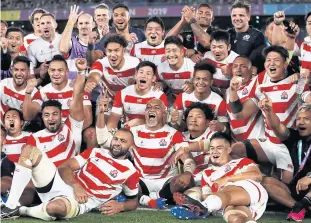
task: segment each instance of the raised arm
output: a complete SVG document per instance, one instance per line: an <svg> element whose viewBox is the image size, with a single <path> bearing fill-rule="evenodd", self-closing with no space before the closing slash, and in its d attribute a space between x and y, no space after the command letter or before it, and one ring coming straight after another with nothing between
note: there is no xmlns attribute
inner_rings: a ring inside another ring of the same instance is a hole
<svg viewBox="0 0 311 223"><path fill-rule="evenodd" d="M275 134L280 140L281 141L283 141L287 139L289 135L289 131L285 125L281 123L281 122L277 115L274 113L271 99L265 94L267 93L262 93L266 96L259 102L259 106L261 110L265 113L265 117L268 125L273 131Z"/></svg>
<svg viewBox="0 0 311 223"><path fill-rule="evenodd" d="M238 88L240 87L242 82L241 77L235 76L231 79L230 83L229 92L229 104L232 112L235 119L243 120L248 118L252 116L253 114L257 113L259 109L256 105L254 101L252 99L248 99L242 104L237 93Z"/></svg>
<svg viewBox="0 0 311 223"><path fill-rule="evenodd" d="M27 86L26 88L24 100L22 106L22 111L24 118L26 121L33 120L40 111L41 109L40 105L38 102L32 101L32 93L38 83L36 79L34 78L27 80ZM36 94L40 94L39 90Z"/></svg>
<svg viewBox="0 0 311 223"><path fill-rule="evenodd" d="M187 22L184 17L183 14L179 22L167 33L166 37L173 36L178 36L184 25L188 23Z"/></svg>
<svg viewBox="0 0 311 223"><path fill-rule="evenodd" d="M84 112L83 101L84 95L85 75L85 71L87 67L87 62L85 58L78 58L80 59L76 59L76 66L78 70L78 73L73 91L73 97L72 101L70 105L70 117L77 121L83 121L84 119Z"/></svg>
<svg viewBox="0 0 311 223"><path fill-rule="evenodd" d="M209 34L203 30L199 24L197 22L194 17L195 11L194 9L187 6L185 6L182 11L184 17L188 24L190 24L192 30L197 39L197 40L203 47L208 48L210 47L210 42L211 38Z"/></svg>
<svg viewBox="0 0 311 223"><path fill-rule="evenodd" d="M64 54L68 53L72 46L71 40L73 28L77 21L79 16L83 13L83 11L79 13L78 14L79 6L75 5L73 6L71 6L69 18L65 28L61 36L61 38L59 44L59 51L63 54Z"/></svg>

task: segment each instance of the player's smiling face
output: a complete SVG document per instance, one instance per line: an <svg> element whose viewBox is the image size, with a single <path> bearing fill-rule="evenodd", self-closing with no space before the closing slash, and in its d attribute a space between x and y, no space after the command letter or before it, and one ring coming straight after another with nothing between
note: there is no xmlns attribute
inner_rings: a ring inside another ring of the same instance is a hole
<svg viewBox="0 0 311 223"><path fill-rule="evenodd" d="M50 76L51 82L55 85L60 85L64 83L66 83L67 79L68 69L66 65L63 61L52 61L49 66L48 72Z"/></svg>
<svg viewBox="0 0 311 223"><path fill-rule="evenodd" d="M297 129L299 133L302 137L310 137L311 135L311 112L309 111L302 110L302 111L297 112L296 125Z"/></svg>
<svg viewBox="0 0 311 223"><path fill-rule="evenodd" d="M252 77L252 72L251 68L252 68L250 63L246 58L238 57L233 62L232 68L232 72L233 76L238 76L242 78L242 83L243 85L247 83Z"/></svg>
<svg viewBox="0 0 311 223"><path fill-rule="evenodd" d="M129 150L129 148L133 145L133 141L132 136L129 132L119 131L117 131L114 135L112 140L111 142L110 151L111 155L115 158L119 158L128 154Z"/></svg>
<svg viewBox="0 0 311 223"><path fill-rule="evenodd" d="M13 80L16 86L23 86L21 85L26 84L26 81L28 77L29 71L29 69L26 63L22 62L18 62L14 64L12 70Z"/></svg>
<svg viewBox="0 0 311 223"><path fill-rule="evenodd" d="M288 65L286 61L284 61L280 54L272 51L273 52L268 53L266 57L264 65L267 72L272 81L277 81L281 80L285 78L285 70L287 66Z"/></svg>
<svg viewBox="0 0 311 223"><path fill-rule="evenodd" d="M16 53L20 51L19 50L21 46L23 43L23 37L21 32L9 32L7 36L8 44L8 51L12 53Z"/></svg>
<svg viewBox="0 0 311 223"><path fill-rule="evenodd" d="M91 16L88 14L82 14L79 18L77 22L77 27L79 31L79 35L80 34L84 36L88 36L92 31L92 20L93 20Z"/></svg>
<svg viewBox="0 0 311 223"><path fill-rule="evenodd" d="M231 19L232 23L236 30L240 30L246 27L248 24L250 20L250 16L247 12L245 8L233 8L231 12Z"/></svg>
<svg viewBox="0 0 311 223"><path fill-rule="evenodd" d="M135 78L136 82L136 86L141 90L150 89L152 85L156 80L156 77L153 71L152 67L148 66L144 66L140 68L139 69L136 73Z"/></svg>
<svg viewBox="0 0 311 223"><path fill-rule="evenodd" d="M145 35L147 39L148 44L152 46L157 46L161 44L163 40L164 35L164 31L159 23L153 22L149 22L146 27L145 31Z"/></svg>
<svg viewBox="0 0 311 223"><path fill-rule="evenodd" d="M211 9L207 7L201 7L197 10L196 15L196 20L197 20L199 25L202 27L206 27L210 26L211 23L213 18L213 13L212 9Z"/></svg>
<svg viewBox="0 0 311 223"><path fill-rule="evenodd" d="M218 41L215 40L211 41L211 51L213 56L215 57L216 61L221 61L227 58L229 53L230 47L230 45L229 45L223 41Z"/></svg>
<svg viewBox="0 0 311 223"><path fill-rule="evenodd" d="M163 122L165 116L166 118L166 110L164 105L162 101L158 99L151 99L146 106L146 110L145 114L146 124L147 126L152 128L155 127L163 127Z"/></svg>
<svg viewBox="0 0 311 223"><path fill-rule="evenodd" d="M55 33L57 25L56 21L50 16L43 16L42 18L41 16L40 23L41 37L45 39L48 39L52 37Z"/></svg>
<svg viewBox="0 0 311 223"><path fill-rule="evenodd" d="M186 122L187 123L187 127L189 131L199 132L202 134L203 134L207 127L209 122L206 118L204 113L201 109L195 108L189 112Z"/></svg>
<svg viewBox="0 0 311 223"><path fill-rule="evenodd" d="M12 110L5 112L4 121L4 125L6 129L7 130L9 135L14 137L19 135L14 135L21 132L22 127L24 123L20 118L20 117L17 111L13 110Z"/></svg>
<svg viewBox="0 0 311 223"><path fill-rule="evenodd" d="M172 66L175 66L183 59L184 53L181 47L180 49L176 44L171 43L166 45L165 46L165 55L169 64Z"/></svg>
<svg viewBox="0 0 311 223"><path fill-rule="evenodd" d="M193 82L194 86L194 90L199 93L203 93L207 91L208 91L208 89L212 84L212 75L209 71L203 70L197 70L199 71L195 71L195 74Z"/></svg>
<svg viewBox="0 0 311 223"><path fill-rule="evenodd" d="M124 50L123 45L122 47L119 43L109 42L107 46L105 50L106 50L106 54L110 65L113 69L121 69L122 66L124 62Z"/></svg>
<svg viewBox="0 0 311 223"><path fill-rule="evenodd" d="M53 133L57 132L61 125L61 111L58 107L54 106L46 106L42 111L42 118L45 126L47 130Z"/></svg>
<svg viewBox="0 0 311 223"><path fill-rule="evenodd" d="M117 30L121 31L125 30L128 26L129 21L130 19L129 12L124 8L116 8L113 12L113 22Z"/></svg>
<svg viewBox="0 0 311 223"><path fill-rule="evenodd" d="M210 144L210 159L212 164L216 166L221 166L229 162L230 160L230 155L231 151L230 144L226 141L224 139L216 138L217 139L213 139Z"/></svg>

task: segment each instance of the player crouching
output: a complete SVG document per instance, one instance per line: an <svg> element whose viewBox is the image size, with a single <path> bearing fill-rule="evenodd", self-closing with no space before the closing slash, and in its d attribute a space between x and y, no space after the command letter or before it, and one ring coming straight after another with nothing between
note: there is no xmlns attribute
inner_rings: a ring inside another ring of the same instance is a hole
<svg viewBox="0 0 311 223"><path fill-rule="evenodd" d="M215 212L223 209L223 216L226 222L252 222L260 218L265 211L268 198L268 195L266 191L260 183L262 179L262 175L259 169L253 161L247 158L237 159L233 160L230 156L231 151L229 138L226 134L218 132L211 137L210 148L210 160L213 165L205 170L203 174L201 187L202 191L202 202L196 200L187 195L178 193L174 193L174 200L179 206L172 208L171 213L178 218L189 219Z"/></svg>

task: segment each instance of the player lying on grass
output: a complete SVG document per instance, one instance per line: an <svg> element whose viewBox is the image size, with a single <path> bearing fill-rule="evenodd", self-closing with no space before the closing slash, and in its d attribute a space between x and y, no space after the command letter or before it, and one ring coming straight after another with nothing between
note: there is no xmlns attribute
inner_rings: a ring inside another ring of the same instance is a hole
<svg viewBox="0 0 311 223"><path fill-rule="evenodd" d="M99 208L100 212L107 215L111 215L116 214L122 211L128 211L136 209L138 204L137 198L139 177L137 172L133 165L127 158L129 151L133 144L133 137L132 133L124 129L120 129L114 134L109 151L97 148L89 149L77 156L65 162L57 169L45 153L41 152L38 148L28 145L23 148L18 162L19 166L15 171L19 171L20 168L26 169L26 174L19 178L16 187L12 187L10 195L13 194L19 197L31 178L43 203L33 207L19 207L15 206L2 208L1 213L1 219L10 219L18 217L20 215L24 215L48 221L59 219L69 219L88 212L95 208ZM127 196L127 201L120 203L112 199L122 192Z"/></svg>
<svg viewBox="0 0 311 223"><path fill-rule="evenodd" d="M259 169L253 161L247 158L236 159L232 159L230 155L231 154L230 139L226 134L218 132L211 137L210 150L210 160L213 165L205 170L203 174L201 187L202 189L202 201L195 200L187 195L179 193L174 193L174 200L180 207L175 207L170 211L178 218L188 219L193 218L198 218L206 216L210 213L223 209L224 211L223 218L228 222L250 222L259 219L265 211L268 195L260 183L262 179L262 175Z"/></svg>

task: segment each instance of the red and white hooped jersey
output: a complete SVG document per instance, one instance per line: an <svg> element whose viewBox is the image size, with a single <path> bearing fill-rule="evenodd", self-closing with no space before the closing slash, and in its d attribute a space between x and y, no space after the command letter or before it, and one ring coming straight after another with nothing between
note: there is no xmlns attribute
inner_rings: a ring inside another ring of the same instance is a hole
<svg viewBox="0 0 311 223"><path fill-rule="evenodd" d="M111 156L108 150L99 148L90 148L75 157L81 168L75 175L75 177L86 190L90 195L94 196L99 199L106 201L118 195L123 191L126 196L134 196L138 194L139 176L137 171L131 162L127 159L116 159Z"/></svg>
<svg viewBox="0 0 311 223"><path fill-rule="evenodd" d="M26 90L26 86L24 90L17 91L14 86L14 82L13 78L7 78L3 80L1 80L0 85L0 86L1 106L3 111L2 115L4 115L4 114L8 109L13 108L18 109L16 110L22 111L22 106L24 99ZM37 91L36 87L32 93L32 97Z"/></svg>
<svg viewBox="0 0 311 223"><path fill-rule="evenodd" d="M301 96L296 93L297 84L291 82L290 77L286 78L276 83L271 82L269 75L265 73L262 73L257 76L258 84L255 93L255 97L251 98L257 106L260 100L264 98L263 92L265 92L268 97L272 100L272 106L274 111L279 118L282 124L284 124L288 128L293 128L295 124L296 114L299 104L300 99L304 93ZM271 142L277 144L282 144L279 140L275 135L273 131L267 124L265 119L265 136L268 137ZM307 94L308 87L306 84L304 90ZM265 113L262 115L265 117Z"/></svg>
<svg viewBox="0 0 311 223"><path fill-rule="evenodd" d="M73 157L79 153L82 139L82 133L83 121L77 121L69 116L56 133L49 132L46 128L42 130L32 134L29 138L28 144L35 146L41 150L41 151L46 153L47 155L55 165L57 168L61 164L68 159Z"/></svg>
<svg viewBox="0 0 311 223"><path fill-rule="evenodd" d="M309 69L311 72L311 36L310 38L309 36L304 38L304 42L301 44L300 51L300 58L299 58L301 62L301 67L307 69Z"/></svg>
<svg viewBox="0 0 311 223"><path fill-rule="evenodd" d="M28 132L22 131L20 136L14 137L7 135L3 144L2 150L7 156L9 160L15 163L17 163L20 155L22 146L26 144L29 138L32 133Z"/></svg>
<svg viewBox="0 0 311 223"><path fill-rule="evenodd" d="M204 192L210 191L210 193L213 192L217 192L218 190L217 186L213 183L217 180L225 177L243 173L250 167L252 166L256 166L255 162L252 160L248 158L239 158L241 159L236 159L232 160L228 163L222 166L215 166L213 165L209 167L203 171L201 186L202 190L206 191Z"/></svg>
<svg viewBox="0 0 311 223"><path fill-rule="evenodd" d="M71 102L73 98L73 87L71 87L69 82L68 80L66 87L60 91L56 89L52 86L52 83L48 84L40 89L37 93L33 95L32 101L39 103L41 107L43 102L53 99L59 101L62 105L62 118L63 122L68 116L69 118L69 110ZM88 105L91 106L91 103L89 94L85 92L84 94L83 105L86 106Z"/></svg>
<svg viewBox="0 0 311 223"><path fill-rule="evenodd" d="M211 92L209 96L205 99L201 101L197 99L193 90L193 92L189 94L185 92L177 96L174 104L174 108L177 110L181 110L183 112L194 102L199 102L203 103L208 104L213 111L215 116L219 122L228 122L228 119L226 115L226 104L222 97L216 93L212 91Z"/></svg>
<svg viewBox="0 0 311 223"><path fill-rule="evenodd" d="M120 91L118 91L114 99L113 105L112 112L121 115L123 114L123 111L127 117L131 120L136 118L140 118L145 119L145 113L146 105L150 100L155 98L159 99L163 102L166 107L168 107L168 102L167 97L164 92L160 91L155 91L151 89L147 94L143 95L138 95L135 90L135 85L131 85Z"/></svg>
<svg viewBox="0 0 311 223"><path fill-rule="evenodd" d="M39 38L41 36L37 36L33 34L35 33L33 33L26 35L24 38L24 47L27 49L30 44L35 40Z"/></svg>
<svg viewBox="0 0 311 223"><path fill-rule="evenodd" d="M138 58L130 56L124 56L125 62L123 66L120 70L113 70L110 65L107 57L100 59L93 63L93 64L90 70L89 75L90 75L95 72L100 74L101 78L101 79L108 90L108 94L113 99L117 92L121 90L130 85L134 84L135 82L134 76L136 71L136 67L140 62Z"/></svg>
<svg viewBox="0 0 311 223"><path fill-rule="evenodd" d="M135 147L132 151L132 156L134 160L135 166L142 178L151 179L161 179L178 175L178 170L176 166L171 168L169 161L175 151L177 151L180 147L185 146L189 146L182 133L171 127L165 124L164 127L156 131L151 131L146 129L145 125L140 125L130 128L130 129L134 136Z"/></svg>
<svg viewBox="0 0 311 223"><path fill-rule="evenodd" d="M194 70L194 66L195 64L192 60L188 58L184 58L184 62L182 66L179 70L176 71L171 69L169 65L168 61L165 61L160 64L157 68L157 72L158 78L164 82L170 88L172 92L175 96L183 92L182 88L186 81L191 82L192 82Z"/></svg>
<svg viewBox="0 0 311 223"><path fill-rule="evenodd" d="M148 61L152 62L156 65L160 65L162 61L166 60L165 56L164 39L160 44L156 46L152 46L148 44L147 40L142 42L141 42L134 45L130 53L131 56L136 57L142 61Z"/></svg>
<svg viewBox="0 0 311 223"><path fill-rule="evenodd" d="M212 55L211 51L206 52L203 57L202 60L204 60L210 63L215 66L216 70L216 72L213 76L213 86L221 88L226 89L229 87L232 76L226 76L222 74L221 67L223 66L227 66L232 67L233 62L236 57L239 56L238 54L231 50L231 51L227 58L226 58L222 61L216 61L215 57Z"/></svg>
<svg viewBox="0 0 311 223"><path fill-rule="evenodd" d="M260 110L247 119L243 120L240 120L234 119L229 103L229 89L227 89L226 94L226 104L227 112L229 119L230 126L233 138L237 141L256 138L263 138L264 136L264 124L263 117ZM257 80L258 79L254 78L253 79L243 86L240 87L237 91L237 93L241 102L242 103L247 100L247 99L252 98L255 96L255 92L257 85Z"/></svg>
<svg viewBox="0 0 311 223"><path fill-rule="evenodd" d="M209 153L207 152L191 152L193 157L196 164L196 170L195 168L194 174L196 174L200 172L208 167L209 157ZM202 140L209 139L215 132L212 131L208 128L207 128L204 133L200 136L194 139L191 139L190 132L183 132L183 134L188 142L189 142L190 145L193 142L198 142Z"/></svg>

